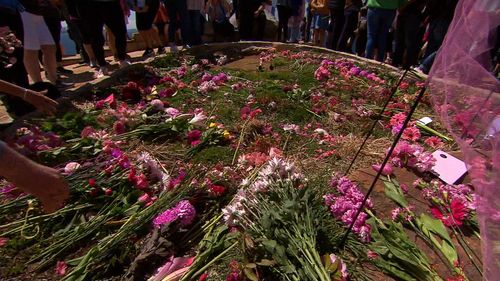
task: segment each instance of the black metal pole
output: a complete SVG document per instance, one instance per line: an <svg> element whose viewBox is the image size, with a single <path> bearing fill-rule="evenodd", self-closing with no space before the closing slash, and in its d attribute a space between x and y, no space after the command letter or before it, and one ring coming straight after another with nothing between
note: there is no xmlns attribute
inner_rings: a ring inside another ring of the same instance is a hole
<svg viewBox="0 0 500 281"><path fill-rule="evenodd" d="M371 136L378 122L382 117L382 116L385 111L387 106L394 96L397 91L397 90L405 77L407 75L408 69L405 69L405 70L399 79L396 85L392 90L390 95L386 101L383 107L374 121L370 129L366 135L364 140L355 155L347 169L344 174L344 176L348 174L350 170L356 161L360 153L364 148L368 140Z"/></svg>
<svg viewBox="0 0 500 281"><path fill-rule="evenodd" d="M399 141L402 136L403 132L407 127L411 119L411 118L420 102L426 90L426 87L423 87L416 98L403 124L401 129L398 133L391 146L378 172L366 194L359 209L357 211L354 219L345 233L341 241L340 240L339 248L341 249L345 246L348 236L352 230L353 227L365 205L378 180L380 177L384 168L388 162L395 148Z"/></svg>

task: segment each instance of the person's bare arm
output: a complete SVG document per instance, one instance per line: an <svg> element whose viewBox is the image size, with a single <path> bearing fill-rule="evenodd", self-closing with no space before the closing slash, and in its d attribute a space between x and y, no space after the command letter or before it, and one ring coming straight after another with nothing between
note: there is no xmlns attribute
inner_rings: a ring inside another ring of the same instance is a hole
<svg viewBox="0 0 500 281"><path fill-rule="evenodd" d="M0 175L15 185L19 189L36 197L42 202L45 212L49 213L53 212L62 207L69 196L69 192L68 185L56 170L36 163L10 148L4 143L0 141Z"/></svg>
<svg viewBox="0 0 500 281"><path fill-rule="evenodd" d="M5 81L0 79L0 93L3 93L21 98L34 106L38 109L44 112L49 114L53 114L57 111L57 107L58 103L55 101L45 96L47 91L38 92L21 87Z"/></svg>

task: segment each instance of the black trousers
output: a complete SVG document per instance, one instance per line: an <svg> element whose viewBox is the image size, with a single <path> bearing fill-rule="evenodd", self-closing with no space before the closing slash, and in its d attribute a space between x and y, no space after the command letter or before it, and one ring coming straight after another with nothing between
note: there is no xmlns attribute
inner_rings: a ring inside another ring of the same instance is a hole
<svg viewBox="0 0 500 281"><path fill-rule="evenodd" d="M345 19L344 18L344 10L345 9L342 8L338 9L330 9L330 14L331 20L333 24L332 36L331 49L336 50L339 40L344 24Z"/></svg>
<svg viewBox="0 0 500 281"><path fill-rule="evenodd" d="M420 46L421 38L420 25L422 20L420 15L412 14L408 14L403 16L398 16L396 23L395 38L395 48L393 56L393 64L396 66L401 66L401 65L405 68L415 65L417 63ZM406 50L406 56L404 55Z"/></svg>
<svg viewBox="0 0 500 281"><path fill-rule="evenodd" d="M127 34L125 21L123 12L119 1L106 2L90 1L79 6L79 10L82 21L83 28L82 32L84 36L84 42L90 42L98 63L101 67L106 65L104 47L105 40L103 34L104 23L109 28L115 37L115 44L117 51L117 56L120 61L126 59L126 54Z"/></svg>
<svg viewBox="0 0 500 281"><path fill-rule="evenodd" d="M44 20L54 40L56 47L56 61L58 62L62 62L62 52L60 43L61 33L61 22L60 18L54 17L44 17Z"/></svg>
<svg viewBox="0 0 500 281"><path fill-rule="evenodd" d="M356 10L352 10L348 11L346 10L344 14L344 24L337 45L337 50L340 51L344 52L348 52L347 45L348 40L351 38L353 39L355 29L356 29L358 22L358 13L360 13Z"/></svg>
<svg viewBox="0 0 500 281"><path fill-rule="evenodd" d="M278 41L285 42L287 41L288 37L288 22L291 16L291 8L286 6L279 5L277 6L278 12L278 18L279 16L278 23L278 29L277 33L278 37Z"/></svg>

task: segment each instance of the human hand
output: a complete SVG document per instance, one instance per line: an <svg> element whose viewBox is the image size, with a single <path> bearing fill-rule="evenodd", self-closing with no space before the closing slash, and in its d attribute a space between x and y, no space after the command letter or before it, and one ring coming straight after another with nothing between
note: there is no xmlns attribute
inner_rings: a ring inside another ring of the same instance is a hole
<svg viewBox="0 0 500 281"><path fill-rule="evenodd" d="M20 176L19 180L13 180L17 187L31 194L41 201L45 213L51 213L61 208L69 197L69 190L68 185L57 170L38 164L34 164L32 167Z"/></svg>
<svg viewBox="0 0 500 281"><path fill-rule="evenodd" d="M47 90L39 92L28 90L26 93L25 101L31 104L37 108L39 110L45 113L52 115L56 113L57 111L57 106L59 104L55 101L51 99L46 96L47 92Z"/></svg>

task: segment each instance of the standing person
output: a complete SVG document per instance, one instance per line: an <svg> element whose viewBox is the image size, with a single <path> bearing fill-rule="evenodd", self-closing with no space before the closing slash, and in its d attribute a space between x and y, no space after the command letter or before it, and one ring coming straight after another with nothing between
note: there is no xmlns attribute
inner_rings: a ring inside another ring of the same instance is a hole
<svg viewBox="0 0 500 281"><path fill-rule="evenodd" d="M272 0L266 0L261 2L261 4L258 9L254 12L254 16L257 27L256 33L255 36L255 40L260 41L262 41L264 37L265 29L267 20L266 13L267 11L271 16L272 12Z"/></svg>
<svg viewBox="0 0 500 281"><path fill-rule="evenodd" d="M411 0L399 8L396 20L395 39L395 46L392 60L392 64L397 67L402 66L405 68L411 67L417 63L418 55L422 39L421 32L421 26L423 23L423 16L422 11L425 5L424 1L418 0Z"/></svg>
<svg viewBox="0 0 500 281"><path fill-rule="evenodd" d="M229 21L229 15L231 14L232 8L230 4L225 0L209 0L207 4L207 10L209 18L213 25L214 35L214 41L217 42L229 41L233 37L234 33L234 28Z"/></svg>
<svg viewBox="0 0 500 281"><path fill-rule="evenodd" d="M331 44L330 48L336 51L339 40L344 24L344 7L346 3L346 0L329 0L329 5L331 22L332 26L331 40Z"/></svg>
<svg viewBox="0 0 500 281"><path fill-rule="evenodd" d="M277 0L278 20L278 32L277 30L278 41L282 42L286 42L288 38L288 23L291 16L292 10L292 0Z"/></svg>
<svg viewBox="0 0 500 281"><path fill-rule="evenodd" d="M428 20L429 24L428 29L428 39L427 48L424 57L427 57L438 51L443 42L447 32L448 28L451 23L458 0L429 0L426 8L428 15Z"/></svg>
<svg viewBox="0 0 500 281"><path fill-rule="evenodd" d="M395 17L396 11L406 0L368 0L367 7L368 5L367 22L368 35L366 49L366 57L370 59L374 59L375 49L377 49L377 55L376 60L380 62L384 62L386 53L387 39L388 34Z"/></svg>
<svg viewBox="0 0 500 281"><path fill-rule="evenodd" d="M169 20L170 20L168 28L168 40L171 50L173 53L177 52L177 46L175 42L175 36L176 32L180 27L183 44L187 47L189 47L190 37L189 30L190 30L188 14L187 4L186 0L163 0L168 13Z"/></svg>
<svg viewBox="0 0 500 281"><path fill-rule="evenodd" d="M52 36L55 43L56 48L56 52L57 70L58 74L73 74L73 71L64 68L62 64L62 50L60 42L61 36L61 22L63 19L62 9L62 5L60 5L55 9L54 13L49 13L51 14L44 15L44 20Z"/></svg>
<svg viewBox="0 0 500 281"><path fill-rule="evenodd" d="M56 8L49 2L44 2L43 6L37 0L21 0L20 3L24 6L25 10L21 15L23 23L24 37L24 64L28 74L33 83L42 82L41 70L38 60L39 51L41 50L43 55L43 61L44 69L50 82L53 84L57 84L57 73L56 50L56 46L53 38L43 18L44 14L52 13Z"/></svg>
<svg viewBox="0 0 500 281"><path fill-rule="evenodd" d="M87 0L86 2L82 2L79 8L87 36L91 42L92 49L99 65L99 69L94 76L101 77L108 74L107 63L105 59L104 46L105 40L103 34L103 28L105 23L113 34L115 38L116 54L121 68L131 64L127 59L126 49L127 37L125 19L121 4L119 0Z"/></svg>
<svg viewBox="0 0 500 281"><path fill-rule="evenodd" d="M168 32L167 28L168 22L168 16L167 11L163 3L164 2L160 2L160 6L157 14L155 18L154 23L157 29L161 42L162 46L166 46L168 43ZM162 48L159 53L161 54L165 52L164 48Z"/></svg>
<svg viewBox="0 0 500 281"><path fill-rule="evenodd" d="M74 26L76 26L81 36L82 50L82 56L87 64L92 68L97 68L97 60L92 47L92 38L90 32L88 28L88 24L84 23L84 19L83 16L86 9L86 4L85 2L70 0L66 0L66 4L68 8L69 19Z"/></svg>
<svg viewBox="0 0 500 281"><path fill-rule="evenodd" d="M290 33L290 37L289 41L292 43L299 43L300 35L300 31L301 23L303 22L305 13L305 5L304 0L292 0L291 15L290 13L291 16L288 22L289 23Z"/></svg>
<svg viewBox="0 0 500 281"><path fill-rule="evenodd" d="M358 24L359 17L359 13L362 6L362 0L346 0L346 4L344 10L344 24L337 46L337 51L347 52L348 50L347 44L349 40L354 41L354 32Z"/></svg>
<svg viewBox="0 0 500 281"><path fill-rule="evenodd" d="M330 13L327 0L311 0L311 11L313 15L313 21L312 25L313 31L313 44L317 46L325 47L325 35L328 28L329 22L329 13Z"/></svg>
<svg viewBox="0 0 500 281"><path fill-rule="evenodd" d="M205 0L187 0L188 15L189 15L191 31L191 40L190 45L194 46L202 44L202 19L203 21L202 13L205 9Z"/></svg>
<svg viewBox="0 0 500 281"><path fill-rule="evenodd" d="M236 12L236 15L239 20L239 31L241 40L254 40L255 38L253 31L255 17L255 13L259 8L262 1L258 0L233 0L233 6Z"/></svg>
<svg viewBox="0 0 500 281"><path fill-rule="evenodd" d="M153 48L158 47L158 53L161 53L162 45L159 38L158 33L153 27L153 22L158 12L160 4L160 0L147 0L143 1L137 0L130 0L129 3L131 9L135 11L136 19L136 26L138 31L140 35L143 39L146 45L146 49L141 57L146 58L154 55L154 51Z"/></svg>

